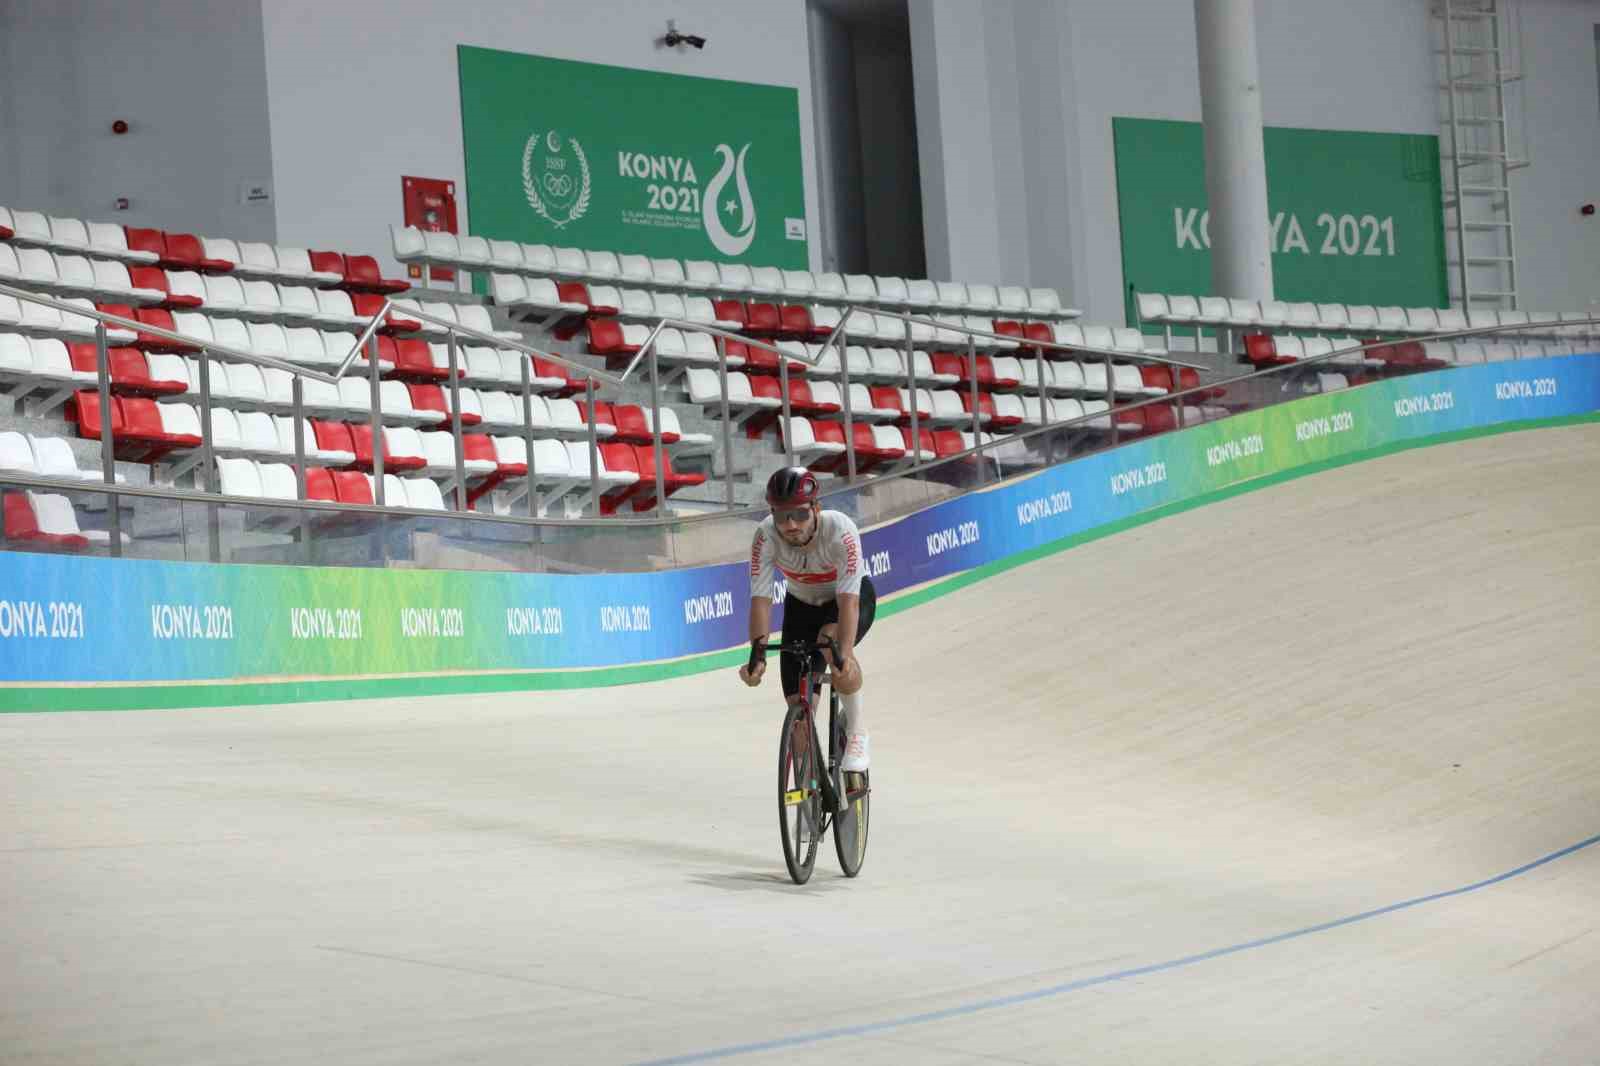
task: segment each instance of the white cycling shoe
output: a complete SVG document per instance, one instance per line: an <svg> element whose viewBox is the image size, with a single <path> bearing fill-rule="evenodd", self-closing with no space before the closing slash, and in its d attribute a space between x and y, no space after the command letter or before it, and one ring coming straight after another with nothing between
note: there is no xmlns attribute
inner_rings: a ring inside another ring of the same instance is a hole
<svg viewBox="0 0 1600 1066"><path fill-rule="evenodd" d="M868 771L870 762L869 735L865 733L849 735L845 753L840 765L842 771L848 773Z"/></svg>

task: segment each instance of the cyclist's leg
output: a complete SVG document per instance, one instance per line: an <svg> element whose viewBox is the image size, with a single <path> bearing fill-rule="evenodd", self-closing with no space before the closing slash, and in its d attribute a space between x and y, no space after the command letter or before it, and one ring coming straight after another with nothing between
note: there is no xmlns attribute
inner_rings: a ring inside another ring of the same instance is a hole
<svg viewBox="0 0 1600 1066"><path fill-rule="evenodd" d="M835 685L846 717L846 729L851 738L850 752L844 768L851 771L866 770L869 759L867 750L869 731L863 709L862 690L864 686L864 670L857 655L857 672L850 687ZM860 595L856 641L857 649L870 629L875 616L876 595L870 579L863 579ZM829 607L833 620L822 627L821 636L831 637L836 633L837 606Z"/></svg>

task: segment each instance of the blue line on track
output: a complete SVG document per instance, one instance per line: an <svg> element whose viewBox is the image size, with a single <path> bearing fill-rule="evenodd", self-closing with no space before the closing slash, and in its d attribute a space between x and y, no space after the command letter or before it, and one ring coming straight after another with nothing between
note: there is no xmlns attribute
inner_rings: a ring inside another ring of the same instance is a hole
<svg viewBox="0 0 1600 1066"><path fill-rule="evenodd" d="M679 1066L822 1042L845 1037L865 1035L934 1022L1054 997L1078 990L1185 967L1319 933L1493 886L1600 843L1599 834L1493 877L1461 887L1419 897L1301 929L1167 961L1076 980L1028 992L977 1001L930 1012L850 1026L815 1031L759 1042L734 1045L641 1062L635 1066Z"/></svg>

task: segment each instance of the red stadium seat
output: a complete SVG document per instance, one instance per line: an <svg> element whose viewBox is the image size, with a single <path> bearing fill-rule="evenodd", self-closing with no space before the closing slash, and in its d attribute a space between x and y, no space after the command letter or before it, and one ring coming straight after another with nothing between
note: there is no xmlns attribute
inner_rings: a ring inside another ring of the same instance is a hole
<svg viewBox="0 0 1600 1066"><path fill-rule="evenodd" d="M343 279L346 273L346 265L344 256L338 252L318 251L309 251L310 264L313 272L334 274Z"/></svg>
<svg viewBox="0 0 1600 1066"><path fill-rule="evenodd" d="M1266 334L1244 334L1247 360L1258 367L1287 365L1296 361L1292 358L1278 355L1273 337Z"/></svg>
<svg viewBox="0 0 1600 1066"><path fill-rule="evenodd" d="M930 354L930 361L934 373L938 375L953 376L964 381L968 378L966 357L953 352L935 351Z"/></svg>
<svg viewBox="0 0 1600 1066"><path fill-rule="evenodd" d="M1023 324L1023 331L1025 340L1036 343L1025 345L1023 349L1031 354L1038 351L1037 344L1041 342L1047 344L1054 343L1054 336L1049 324L1041 322L1029 322ZM1051 355L1056 354L1048 349L1044 350Z"/></svg>
<svg viewBox="0 0 1600 1066"><path fill-rule="evenodd" d="M532 376L537 379L556 380L564 380L565 384L554 388L547 385L533 387L534 392L563 397L569 396L585 391L584 382L580 379L574 378L568 367L561 363L550 360L534 357L532 368Z"/></svg>
<svg viewBox="0 0 1600 1066"><path fill-rule="evenodd" d="M731 321L739 323L738 330L742 331L748 324L748 317L744 303L737 300L713 300L713 312L716 319L720 321Z"/></svg>
<svg viewBox="0 0 1600 1066"><path fill-rule="evenodd" d="M1019 416L1002 420L997 415L994 398L989 393L979 393L977 399L981 426L990 426L1001 428L1018 425L1022 420ZM960 395L963 408L970 416L973 408L971 392L963 390Z"/></svg>
<svg viewBox="0 0 1600 1066"><path fill-rule="evenodd" d="M819 444L833 444L844 445L846 441L843 424L838 422L816 420L810 423L813 439ZM842 468L847 461L843 454L818 457L808 464L808 468L817 472L828 472Z"/></svg>
<svg viewBox="0 0 1600 1066"><path fill-rule="evenodd" d="M66 420L77 423L80 437L95 440L101 439L101 410L98 393L93 391L81 391L75 394L65 411ZM123 435L125 427L118 396L111 397L112 431L114 441Z"/></svg>
<svg viewBox="0 0 1600 1066"><path fill-rule="evenodd" d="M445 415L447 422L450 411L446 387L430 383L408 383L407 388L410 394L413 408L418 411L436 411ZM482 419L478 413L464 411L460 414L462 426L478 425Z"/></svg>
<svg viewBox="0 0 1600 1066"><path fill-rule="evenodd" d="M744 359L744 372L754 375L776 376L780 374L779 356L765 349L753 347L741 341L728 341L727 346L727 353L730 359L730 365L737 365L732 362L735 356ZM804 362L791 359L789 363L789 372L792 378L805 372L808 368Z"/></svg>
<svg viewBox="0 0 1600 1066"><path fill-rule="evenodd" d="M158 262L167 258L165 235L160 229L124 227L126 242L130 251L152 253L157 256Z"/></svg>
<svg viewBox="0 0 1600 1066"><path fill-rule="evenodd" d="M645 419L642 407L638 405L618 404L611 409L611 419L616 431L614 439L630 443L653 443L653 437ZM666 433L662 440L666 442ZM598 405L610 407L612 405Z"/></svg>
<svg viewBox="0 0 1600 1066"><path fill-rule="evenodd" d="M816 330L809 309L803 305L782 305L779 310L780 333L787 338L802 340L810 340Z"/></svg>
<svg viewBox="0 0 1600 1066"><path fill-rule="evenodd" d="M1003 320L992 320L993 330L996 334L1015 340L1020 344L1027 340L1023 324L1019 321Z"/></svg>
<svg viewBox="0 0 1600 1066"><path fill-rule="evenodd" d="M1164 366L1154 366L1146 365L1139 368L1141 379L1145 386L1160 388L1170 392L1174 391L1171 373L1171 368Z"/></svg>
<svg viewBox="0 0 1600 1066"><path fill-rule="evenodd" d="M356 446L353 439L350 425L340 422L320 420L312 420L312 427L318 451L356 454ZM369 426L367 465L371 466L370 441L370 428Z"/></svg>
<svg viewBox="0 0 1600 1066"><path fill-rule="evenodd" d="M375 468L372 427L369 423L354 423L347 426L356 460L355 466L369 471ZM427 464L426 457L419 455L400 455L391 452L390 435L384 434L385 449L384 462L385 472L398 473L423 469ZM333 444L323 444L319 433L319 448L336 450Z"/></svg>
<svg viewBox="0 0 1600 1066"><path fill-rule="evenodd" d="M587 321L588 339L588 350L590 354L610 356L615 355L633 355L639 351L639 347L626 344L620 322L607 318L592 318Z"/></svg>
<svg viewBox="0 0 1600 1066"><path fill-rule="evenodd" d="M129 266L127 269L131 283L135 288L155 290L165 294L159 306L170 309L188 309L202 306L204 302L199 296L170 293L168 280L165 271L157 267L147 266Z"/></svg>
<svg viewBox="0 0 1600 1066"><path fill-rule="evenodd" d="M431 350L426 342L416 338L380 339L380 367L386 355L392 359L394 376L404 380L428 383L449 379L449 368L436 366L433 361ZM382 344L382 340L390 340L393 348L386 353Z"/></svg>
<svg viewBox="0 0 1600 1066"><path fill-rule="evenodd" d="M918 446L918 451L936 455L937 449L932 430L923 425L919 425L917 438ZM901 426L900 432L905 449L909 454L913 449L912 438L909 426ZM916 456L920 460L923 456Z"/></svg>
<svg viewBox="0 0 1600 1066"><path fill-rule="evenodd" d="M616 416L611 403L602 401L596 401L594 407L594 416L593 420L597 434L604 434L607 429L611 430L611 435L617 434L619 428L616 422ZM587 405L580 402L577 406L579 419L586 424L590 421Z"/></svg>
<svg viewBox="0 0 1600 1066"><path fill-rule="evenodd" d="M7 540L26 544L30 546L73 551L83 550L89 546L89 540L80 534L48 533L41 529L32 501L26 492L9 492L4 495L4 532Z"/></svg>
<svg viewBox="0 0 1600 1066"><path fill-rule="evenodd" d="M1178 428L1176 414L1171 406L1164 404L1153 404L1140 409L1143 415L1144 429L1146 433L1153 434L1172 431Z"/></svg>
<svg viewBox="0 0 1600 1066"><path fill-rule="evenodd" d="M873 386L868 389L873 409L900 411L903 418L906 413L898 388L891 386Z"/></svg>
<svg viewBox="0 0 1600 1066"><path fill-rule="evenodd" d="M200 240L193 235L167 232L165 236L165 252L158 264L163 267L215 273L232 272L235 263L206 257Z"/></svg>
<svg viewBox="0 0 1600 1066"><path fill-rule="evenodd" d="M331 471L334 491L338 502L355 505L371 505L375 503L372 486L364 472L353 470Z"/></svg>
<svg viewBox="0 0 1600 1066"><path fill-rule="evenodd" d="M706 481L706 475L698 473L685 473L674 470L670 454L663 453L663 467L658 480L653 446L633 445L636 463L641 475L640 481L631 495L635 511L641 512L653 509L655 505L655 483L660 479L666 496L670 496L683 488L700 485ZM643 489L639 487L647 484L648 488Z"/></svg>
<svg viewBox="0 0 1600 1066"><path fill-rule="evenodd" d="M317 466L306 469L306 499L315 501L338 502L332 471Z"/></svg>
<svg viewBox="0 0 1600 1066"><path fill-rule="evenodd" d="M355 313L365 319L370 319L377 314L383 304L385 297L380 294L365 292L351 292L350 297ZM386 315L380 331L388 333L414 333L422 330L423 324L417 320L408 318L392 309Z"/></svg>
<svg viewBox="0 0 1600 1066"><path fill-rule="evenodd" d="M376 259L372 256L358 255L346 256L345 286L348 290L386 294L392 294L406 291L410 286L408 281L382 278Z"/></svg>
<svg viewBox="0 0 1600 1066"><path fill-rule="evenodd" d="M745 332L757 337L770 338L775 337L782 332L781 318L778 306L772 303L752 302L746 306L745 319L746 323Z"/></svg>
<svg viewBox="0 0 1600 1066"><path fill-rule="evenodd" d="M966 446L959 430L940 429L931 431L934 447L937 457L943 459L960 453L965 450Z"/></svg>

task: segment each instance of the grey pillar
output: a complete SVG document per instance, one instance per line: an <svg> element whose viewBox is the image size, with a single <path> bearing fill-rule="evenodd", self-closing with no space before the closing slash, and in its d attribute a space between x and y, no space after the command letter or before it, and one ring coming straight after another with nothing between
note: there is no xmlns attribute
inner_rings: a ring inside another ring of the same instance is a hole
<svg viewBox="0 0 1600 1066"><path fill-rule="evenodd" d="M1274 299L1267 192L1262 135L1262 109L1255 26L1255 0L1194 0L1206 165L1206 189L1211 213L1210 224L1213 294L1263 300Z"/></svg>

